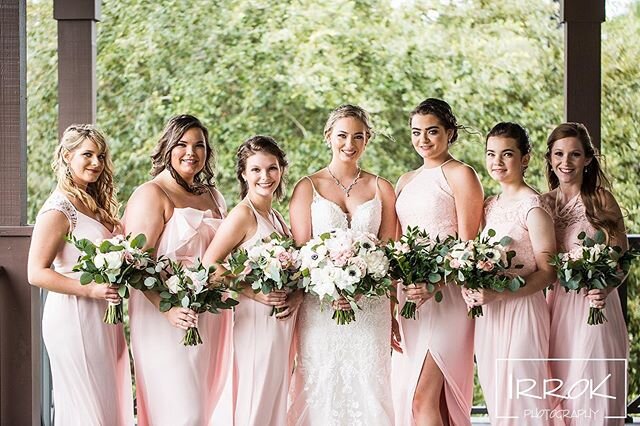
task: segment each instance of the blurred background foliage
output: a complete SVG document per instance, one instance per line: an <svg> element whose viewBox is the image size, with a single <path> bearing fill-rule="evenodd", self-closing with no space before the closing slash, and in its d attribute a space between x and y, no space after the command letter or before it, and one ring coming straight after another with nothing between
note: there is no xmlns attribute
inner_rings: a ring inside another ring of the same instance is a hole
<svg viewBox="0 0 640 426"><path fill-rule="evenodd" d="M489 179L484 167L484 135L497 121L517 121L529 129L535 154L528 172L528 182L541 191L547 190L542 167L546 136L563 118L563 32L557 1L498 0L335 0L327 3L313 0L192 0L188 1L104 0L97 32L98 126L105 132L112 147L122 208L135 187L149 178L150 153L165 122L174 114L192 113L209 127L211 142L217 152L218 185L231 207L239 200L234 174L234 151L242 141L253 134L270 134L281 143L290 158L289 189L302 176L325 166L330 156L322 140L322 130L329 111L341 103L357 103L372 113L376 135L363 158L363 167L394 182L403 172L421 165L411 146L407 120L409 111L425 97L440 97L448 101L468 132L463 132L451 152L477 170L488 194L495 193L497 185ZM640 171L640 110L640 44L633 42L640 33L640 1L629 0L602 24L602 151L615 194L623 208L629 233L640 233L640 217L638 175ZM29 215L30 221L55 185L49 164L57 139L57 75L56 30L51 1L28 0L28 169ZM640 311L636 270L629 280L630 334L632 345L630 364L630 395L640 394ZM288 197L278 207L286 214Z"/></svg>

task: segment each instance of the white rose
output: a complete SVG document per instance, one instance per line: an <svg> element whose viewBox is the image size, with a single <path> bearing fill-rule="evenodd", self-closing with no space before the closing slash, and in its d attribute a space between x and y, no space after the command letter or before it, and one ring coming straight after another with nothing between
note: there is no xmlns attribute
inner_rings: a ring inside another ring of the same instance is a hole
<svg viewBox="0 0 640 426"><path fill-rule="evenodd" d="M198 294L204 290L206 286L207 280L206 274L201 273L192 271L185 271L186 276L191 279L191 284L187 284L190 289L196 294Z"/></svg>
<svg viewBox="0 0 640 426"><path fill-rule="evenodd" d="M173 275L165 283L171 293L176 294L179 292L180 288L180 280L178 276L174 275Z"/></svg>
<svg viewBox="0 0 640 426"><path fill-rule="evenodd" d="M117 252L99 253L95 256L94 264L100 269L113 270L117 270L121 267L123 259L123 251L115 251Z"/></svg>

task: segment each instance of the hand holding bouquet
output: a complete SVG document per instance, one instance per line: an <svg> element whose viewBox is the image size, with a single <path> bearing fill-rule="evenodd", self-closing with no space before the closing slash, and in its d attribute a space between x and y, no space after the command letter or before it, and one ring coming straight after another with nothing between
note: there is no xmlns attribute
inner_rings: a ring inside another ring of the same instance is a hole
<svg viewBox="0 0 640 426"><path fill-rule="evenodd" d="M512 266L512 260L516 256L516 252L512 250L507 251L505 247L511 243L511 237L504 236L499 242L491 241L496 234L495 230L489 229L485 235L480 235L473 240L465 241L459 241L451 246L450 252L447 256L446 263L447 267L453 270L455 278L460 286L473 290L486 289L501 292L507 290L516 291L525 284L521 276L510 277L506 275ZM468 317L475 318L483 315L482 306L474 306L469 310ZM520 269L524 265L515 265L513 269Z"/></svg>
<svg viewBox="0 0 640 426"><path fill-rule="evenodd" d="M81 253L77 264L73 267L73 271L81 272L80 282L83 286L92 282L117 287L119 296L123 298L128 298L129 292L127 285L138 287L144 285L148 287L155 285L159 281L155 275L157 271L152 255L152 249L142 250L146 242L145 234L140 234L135 237L119 235L95 243L87 239L77 239L72 235L66 236L66 241L74 245ZM102 321L108 324L122 323L123 318L122 302L115 304L110 302Z"/></svg>
<svg viewBox="0 0 640 426"><path fill-rule="evenodd" d="M291 238L283 237L275 232L249 249L240 248L233 252L223 266L229 271L225 274L230 276L232 281L232 288L237 291L241 289L243 285L249 285L255 293L261 292L266 295L274 291L290 291L298 288L298 274L300 263L298 259L298 253ZM278 308L274 306L271 315L282 312L284 308Z"/></svg>
<svg viewBox="0 0 640 426"><path fill-rule="evenodd" d="M221 309L230 309L239 302L227 296L225 287L208 287L209 277L214 267L206 268L198 261L193 267L186 267L176 261L168 260L168 266L165 271L168 277L157 288L161 300L159 306L161 312L169 311L173 307L179 307L188 308L197 313L210 312L216 314ZM182 342L186 346L193 346L203 343L197 327L189 327Z"/></svg>
<svg viewBox="0 0 640 426"><path fill-rule="evenodd" d="M612 247L605 244L605 234L598 229L592 238L587 237L585 231L579 234L580 245L569 252L556 254L551 259L549 263L556 268L559 283L567 291L575 291L599 289L615 288L621 283L621 279L629 269L632 259L640 254L637 250L630 250L624 253L619 246ZM603 307L596 307L591 303L587 323L591 325L598 325L607 321Z"/></svg>
<svg viewBox="0 0 640 426"><path fill-rule="evenodd" d="M426 283L427 290L431 293L435 292L434 297L437 303L442 300L442 292L436 289L436 284L444 280L452 271L445 266L445 259L453 239L449 237L442 241L438 238L433 239L425 232L415 227L409 227L399 241L390 241L385 248L390 262L390 275L392 279L399 280L406 286L418 283ZM406 301L401 310L401 316L408 319L416 319L417 304L412 301Z"/></svg>
<svg viewBox="0 0 640 426"><path fill-rule="evenodd" d="M389 265L384 249L377 246L378 241L374 235L349 229L345 230L338 229L312 239L303 246L300 250L301 274L303 278L302 285L306 291L312 293L320 299L321 304L331 303L344 297L349 303L352 310L338 310L334 311L333 317L339 325L347 324L355 320L356 299L360 297L372 297L389 296L392 288L391 280L387 276Z"/></svg>

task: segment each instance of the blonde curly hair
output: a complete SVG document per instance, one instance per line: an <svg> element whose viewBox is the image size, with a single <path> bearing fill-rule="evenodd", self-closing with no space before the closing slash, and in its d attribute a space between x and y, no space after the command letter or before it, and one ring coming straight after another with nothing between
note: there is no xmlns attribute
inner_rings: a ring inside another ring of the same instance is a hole
<svg viewBox="0 0 640 426"><path fill-rule="evenodd" d="M85 207L102 223L108 224L114 227L119 224L118 215L119 206L116 196L116 190L114 186L113 173L114 168L104 135L94 126L88 124L72 124L64 131L59 144L55 152L52 167L57 177L57 188L71 198L75 199ZM89 184L86 189L79 187L74 181L67 161L65 157L80 147L85 140L89 140L93 142L104 156L104 168L97 181Z"/></svg>

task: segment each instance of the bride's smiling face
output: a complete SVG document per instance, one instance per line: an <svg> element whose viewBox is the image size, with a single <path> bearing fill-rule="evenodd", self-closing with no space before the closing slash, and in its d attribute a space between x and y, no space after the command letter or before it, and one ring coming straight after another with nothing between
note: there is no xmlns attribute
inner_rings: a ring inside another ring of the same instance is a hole
<svg viewBox="0 0 640 426"><path fill-rule="evenodd" d="M345 162L357 162L364 151L368 142L367 129L364 123L356 117L345 117L337 120L327 138L327 141L332 151L333 158Z"/></svg>

